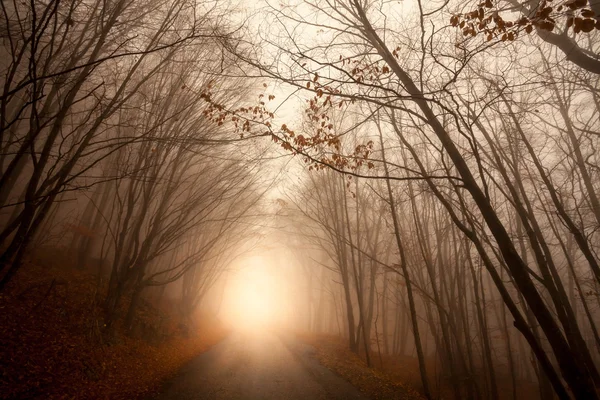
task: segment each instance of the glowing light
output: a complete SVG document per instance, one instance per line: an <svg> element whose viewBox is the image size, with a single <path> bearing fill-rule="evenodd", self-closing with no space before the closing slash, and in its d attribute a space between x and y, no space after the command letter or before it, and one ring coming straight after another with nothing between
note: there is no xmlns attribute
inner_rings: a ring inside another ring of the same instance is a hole
<svg viewBox="0 0 600 400"><path fill-rule="evenodd" d="M280 291L277 281L272 272L272 266L265 260L259 257L254 257L243 261L234 275L230 277L226 290L223 308L224 319L234 326L240 328L262 328L273 325L277 322L281 314L282 306Z"/></svg>

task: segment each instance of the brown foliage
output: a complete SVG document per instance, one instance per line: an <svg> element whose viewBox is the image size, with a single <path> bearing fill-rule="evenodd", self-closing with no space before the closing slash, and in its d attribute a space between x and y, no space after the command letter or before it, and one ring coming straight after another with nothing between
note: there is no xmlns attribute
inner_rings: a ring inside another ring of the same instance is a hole
<svg viewBox="0 0 600 400"><path fill-rule="evenodd" d="M368 368L362 358L348 349L347 343L336 336L309 334L300 334L299 339L317 348L317 357L321 363L349 381L363 392L375 399L400 399L405 400L422 399L422 385L417 358L405 355L390 356L373 354L374 360L374 368ZM428 357L426 361L428 374L436 383L434 388L437 398L452 398L453 394L448 371L442 371L435 357ZM507 372L497 371L497 377L500 399L512 399L512 392L510 378ZM518 383L517 392L520 398L531 399L540 397L536 383L522 381ZM477 377L483 382L484 377Z"/></svg>
<svg viewBox="0 0 600 400"><path fill-rule="evenodd" d="M600 16L595 15L595 12L588 7L587 1L577 0L571 0L562 2L540 1L539 5L529 16L525 15L515 20L505 20L491 1L487 0L477 5L476 9L466 13L453 14L450 19L450 24L461 29L464 36L469 36L485 35L487 42L495 38L504 41L514 41L523 30L528 34L532 32L534 28L551 32L555 30L559 22L564 20L567 30L572 28L574 33L588 33L595 29L600 30Z"/></svg>
<svg viewBox="0 0 600 400"><path fill-rule="evenodd" d="M210 325L204 324L197 334L184 338L179 335L171 335L154 344L120 334L114 344L108 345L100 343L99 308L97 298L95 277L87 272L59 266L52 266L30 263L27 268L23 268L0 296L0 312L2 319L0 326L0 356L3 366L0 378L0 397L4 399L28 398L61 399L83 398L90 399L131 399L145 397L159 387L162 381L171 376L187 361L219 340L225 333L213 318ZM160 313L147 307L143 314L146 324L156 322ZM174 332L177 328L173 326L167 329Z"/></svg>
<svg viewBox="0 0 600 400"><path fill-rule="evenodd" d="M313 346L317 349L317 357L319 362L348 381L371 399L419 400L425 398L412 387L405 384L402 380L393 378L387 374L372 368L367 367L366 363L357 355L349 350L347 345L337 338L332 336L308 334L302 334L298 337L303 341Z"/></svg>
<svg viewBox="0 0 600 400"><path fill-rule="evenodd" d="M307 134L299 134L284 123L278 130L272 123L275 117L274 113L269 110L264 100L273 101L275 96L266 92L259 95L256 105L244 106L231 109L213 99L214 95L209 88L201 95L207 106L203 112L204 118L220 126L229 122L240 139L264 136L269 137L286 151L294 155L302 154L309 170L322 170L330 166L340 170L348 170L355 171L362 167L374 168L374 164L368 161L373 149L373 141L358 145L348 156L341 154L341 134L337 132L330 115L332 110L354 103L354 99L343 98L335 100L341 93L338 89L319 83L319 75L315 73L311 81L306 81L306 88L314 92L314 96L306 101L305 113L307 118L313 125ZM390 72L388 65L362 65L356 60L348 60L340 59L342 66L347 66L355 82L373 82ZM310 155L323 149L335 151L333 155ZM265 89L269 86L263 83ZM395 56L399 56L396 49Z"/></svg>

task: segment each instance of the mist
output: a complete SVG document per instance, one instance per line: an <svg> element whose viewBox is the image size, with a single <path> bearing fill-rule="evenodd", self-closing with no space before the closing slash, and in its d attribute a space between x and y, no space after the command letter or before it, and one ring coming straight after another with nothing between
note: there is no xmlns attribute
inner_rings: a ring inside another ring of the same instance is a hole
<svg viewBox="0 0 600 400"><path fill-rule="evenodd" d="M600 198L600 90L600 1L447 1L297 0L244 2L207 0L2 1L0 24L0 351L2 398L163 399L600 399L600 374Z"/></svg>

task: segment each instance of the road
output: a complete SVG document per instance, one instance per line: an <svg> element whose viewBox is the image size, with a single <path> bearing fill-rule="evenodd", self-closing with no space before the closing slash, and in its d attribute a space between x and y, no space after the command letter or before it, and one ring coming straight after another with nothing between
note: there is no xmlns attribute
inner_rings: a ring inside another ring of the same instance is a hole
<svg viewBox="0 0 600 400"><path fill-rule="evenodd" d="M186 400L190 399L233 400L305 400L309 399L346 400L366 400L355 388L316 361L313 355L314 349L289 337L267 332L233 332L224 340L192 361L173 379L165 386L157 400Z"/></svg>

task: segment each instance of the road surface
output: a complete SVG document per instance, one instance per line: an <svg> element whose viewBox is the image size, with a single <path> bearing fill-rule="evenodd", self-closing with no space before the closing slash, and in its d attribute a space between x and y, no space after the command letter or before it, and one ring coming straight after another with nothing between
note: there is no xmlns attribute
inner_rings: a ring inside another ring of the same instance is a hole
<svg viewBox="0 0 600 400"><path fill-rule="evenodd" d="M240 332L233 333L220 343L198 357L181 370L179 374L165 386L157 400L186 400L190 399L233 400L307 400L311 399L326 400L366 400L355 388L338 376L318 363L314 357L314 349L291 338L267 332Z"/></svg>

